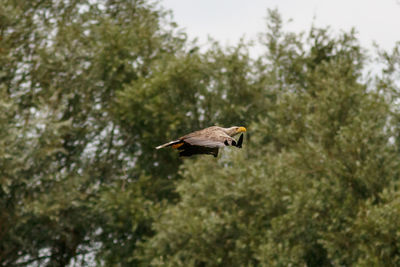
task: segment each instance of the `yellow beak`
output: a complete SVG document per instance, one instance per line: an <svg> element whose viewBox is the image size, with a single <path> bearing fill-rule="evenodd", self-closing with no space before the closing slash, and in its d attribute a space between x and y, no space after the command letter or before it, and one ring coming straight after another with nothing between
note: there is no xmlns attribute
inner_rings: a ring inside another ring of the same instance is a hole
<svg viewBox="0 0 400 267"><path fill-rule="evenodd" d="M237 129L237 133L246 132L246 128L244 127L240 127Z"/></svg>

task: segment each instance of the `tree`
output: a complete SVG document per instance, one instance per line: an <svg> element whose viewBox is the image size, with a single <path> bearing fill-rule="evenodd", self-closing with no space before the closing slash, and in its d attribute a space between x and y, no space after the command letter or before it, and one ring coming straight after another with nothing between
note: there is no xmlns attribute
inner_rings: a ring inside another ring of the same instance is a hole
<svg viewBox="0 0 400 267"><path fill-rule="evenodd" d="M115 121L113 115L116 93L132 82L150 74L153 62L183 49L185 38L168 18L168 14L153 3L145 1L97 1L93 2L71 1L2 1L1 6L1 77L2 114L1 121L1 168L1 230L0 261L3 266L32 264L54 266L66 266L72 258L86 266L84 254L93 253L98 254L100 244L105 248L116 240L139 239L149 233L146 214L136 220L121 227L116 206L122 198L140 190L140 182L125 187L130 190L126 195L120 194L123 184L138 180L141 175L140 166L131 167L135 158L126 147L119 125ZM143 201L151 202L152 192L148 192ZM159 188L152 188L157 196L163 190L162 184ZM135 198L143 205L141 196L134 194ZM118 234L116 229L122 232L133 231L129 234ZM109 196L113 199L103 205ZM134 247L134 240L130 244Z"/></svg>
<svg viewBox="0 0 400 267"><path fill-rule="evenodd" d="M398 182L399 171L397 146L391 141L397 130L390 126L392 122L391 103L383 96L390 92L380 85L374 89L369 88L375 84L361 81L365 56L353 32L331 37L328 29L312 28L304 41L303 36L283 32L280 16L272 11L269 22L269 31L264 40L267 50L266 58L257 62L256 66L265 71L258 77L259 81L267 80L263 76L277 82L274 87L262 87L275 97L264 99L269 111L259 115L250 127L252 135L243 152L230 152L218 162L203 159L193 162L186 161L181 172L184 179L177 181L177 191L181 201L166 208L160 219L154 223L155 235L142 244L145 250L142 260L154 266L275 266L297 265L320 266L361 264L366 266L375 265L395 265L398 260L396 228L398 192L391 184Z"/></svg>
<svg viewBox="0 0 400 267"><path fill-rule="evenodd" d="M95 266L165 266L265 266L296 265L320 266L341 265L398 265L399 137L398 83L399 49L378 53L385 68L381 76L367 80L363 74L369 55L359 46L354 31L335 35L328 29L311 28L307 35L284 32L282 19L277 11L270 11L266 30L261 39L266 54L253 60L249 55L249 44L242 42L234 46L222 47L214 41L206 51L199 50L172 21L170 14L153 1L3 1L0 5L0 175L0 266ZM156 151L154 147L170 139L213 124L224 126L249 125L243 149L226 148L218 159L203 157L182 160L171 150Z"/></svg>

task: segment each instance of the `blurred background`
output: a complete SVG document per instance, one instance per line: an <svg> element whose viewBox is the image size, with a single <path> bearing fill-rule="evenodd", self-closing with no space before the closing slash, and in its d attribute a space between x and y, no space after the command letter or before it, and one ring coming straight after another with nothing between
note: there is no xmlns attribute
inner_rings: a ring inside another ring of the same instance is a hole
<svg viewBox="0 0 400 267"><path fill-rule="evenodd" d="M216 1L74 0L2 0L0 4L0 266L400 266L400 150L400 37L398 33L400 4L394 0L376 1L252 1L245 5L237 1ZM247 127L243 149L227 148L222 150L219 157L203 156L181 159L173 149L155 150L154 147L185 134L211 125Z"/></svg>

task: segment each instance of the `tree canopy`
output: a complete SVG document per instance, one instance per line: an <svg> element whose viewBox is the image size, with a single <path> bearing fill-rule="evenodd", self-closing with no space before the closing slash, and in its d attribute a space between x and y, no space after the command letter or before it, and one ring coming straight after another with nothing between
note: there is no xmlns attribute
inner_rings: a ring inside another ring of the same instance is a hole
<svg viewBox="0 0 400 267"><path fill-rule="evenodd" d="M360 46L355 31L336 33L327 28L314 27L303 33L288 32L278 11L269 9L265 32L259 34L264 53L255 58L250 56L251 44L244 41L226 48L213 40L206 49L189 39L158 2L110 0L88 1L25 1L3 0L0 7L0 266L353 266L400 266L400 165L399 156L400 134L399 84L400 72L400 42L390 51L368 51ZM200 156L183 160L172 150L154 150L155 146L182 135L212 125L228 126L245 125L248 129L242 150L224 149L218 158ZM372 64L382 66L375 74L367 73Z"/></svg>

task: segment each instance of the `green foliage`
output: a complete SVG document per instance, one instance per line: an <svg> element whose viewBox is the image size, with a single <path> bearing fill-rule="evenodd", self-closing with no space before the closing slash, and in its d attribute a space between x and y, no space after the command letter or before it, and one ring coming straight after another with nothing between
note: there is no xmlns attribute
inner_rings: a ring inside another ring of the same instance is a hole
<svg viewBox="0 0 400 267"><path fill-rule="evenodd" d="M258 116L251 126L251 141L244 150L244 154L230 153L217 162L201 159L194 163L187 161L182 170L183 180L177 182L177 191L181 198L177 204L170 205L154 225L156 235L143 244L145 249L144 258L148 264L159 266L226 266L279 266L296 265L319 266L362 264L366 265L395 265L398 254L396 248L398 242L396 216L397 210L387 208L388 221L379 224L390 226L387 234L374 235L375 231L384 232L385 227L367 230L370 236L361 238L363 226L373 228L374 218L371 223L362 219L366 204L376 210L387 201L380 195L392 182L398 180L399 168L397 147L390 141L396 130L388 125L392 119L390 105L379 92L366 89L371 85L360 83L363 64L363 55L352 32L332 39L326 30L312 29L305 41L307 45L300 45L302 37L284 33L278 30L267 36L268 57L272 66L265 66L267 76L278 82L273 89L275 97L266 99L268 111ZM272 17L272 23L279 23L279 19ZM279 24L272 27L279 30ZM379 215L381 220L387 216Z"/></svg>
<svg viewBox="0 0 400 267"><path fill-rule="evenodd" d="M241 43L233 47L221 47L217 42L202 51L189 41L157 3L146 1L3 1L0 5L0 220L0 266L7 266L288 266L399 266L399 126L399 44L391 52L377 51L384 68L381 75L368 79L364 76L368 54L360 47L353 31L335 36L329 29L311 28L308 33L296 34L284 31L283 21L277 11L269 11L267 30L260 38L266 52L256 60L249 57L249 44ZM154 150L155 146L184 134L214 124L225 126L244 125L248 127L243 149L225 148L218 159L205 156L182 160L171 150Z"/></svg>
<svg viewBox="0 0 400 267"><path fill-rule="evenodd" d="M32 263L43 266L66 265L73 257L83 265L88 264L82 256L91 253L100 254L99 244L107 248L110 243L121 242L133 236L129 249L134 250L136 240L148 233L147 213L140 213L145 217L134 222L141 227L132 227L132 222L120 227L113 218L120 211L115 208L104 209L102 199L109 199L109 205L116 207L128 199L117 190L121 182L134 184L128 187L134 192L141 188L139 184L132 183L141 176L141 166L132 164L136 158L130 152L112 114L116 92L140 77L148 75L152 62L166 55L182 49L184 38L169 21L167 14L152 3L141 1L99 1L91 2L69 1L2 1L1 6L1 67L0 71L2 103L1 132L1 164L2 168L1 187L1 208L4 212L1 217L1 246L0 253L1 265L21 265ZM147 190L145 201L150 201L165 188L161 186ZM132 231L136 234L113 236L117 228L122 232ZM134 195L141 204L142 196ZM130 211L125 214L131 220ZM110 228L102 226L109 223Z"/></svg>
<svg viewBox="0 0 400 267"><path fill-rule="evenodd" d="M381 200L379 204L374 204L372 199L366 202L366 205L360 211L353 225L354 237L356 244L357 252L360 254L352 256L357 259L357 265L364 266L371 266L375 265L386 266L396 266L400 264L400 256L398 252L399 242L399 220L400 210L398 185L396 185L384 190L380 196Z"/></svg>

